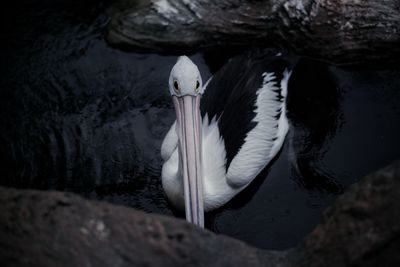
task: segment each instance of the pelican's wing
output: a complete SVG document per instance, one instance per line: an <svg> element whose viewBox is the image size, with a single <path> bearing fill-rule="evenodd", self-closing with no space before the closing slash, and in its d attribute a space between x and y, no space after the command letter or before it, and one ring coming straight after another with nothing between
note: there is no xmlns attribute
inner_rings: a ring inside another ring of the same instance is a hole
<svg viewBox="0 0 400 267"><path fill-rule="evenodd" d="M248 53L234 58L215 75L208 85L202 100L202 115L207 114L210 120L215 117L218 121L219 132L224 141L226 153L226 180L233 187L242 187L248 184L267 164L280 148L287 131L287 122L284 110L285 109L284 98L286 94L286 86L289 73L284 70L291 64L284 58L271 55L262 51Z"/></svg>

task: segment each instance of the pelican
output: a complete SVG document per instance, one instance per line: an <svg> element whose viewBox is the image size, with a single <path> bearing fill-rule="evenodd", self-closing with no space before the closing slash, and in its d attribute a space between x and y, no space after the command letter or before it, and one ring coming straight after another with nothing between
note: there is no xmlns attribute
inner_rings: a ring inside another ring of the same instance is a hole
<svg viewBox="0 0 400 267"><path fill-rule="evenodd" d="M204 228L204 211L209 211L222 206L250 184L253 179L262 171L280 150L288 130L285 101L290 73L289 69L290 63L279 55L273 57L260 53L248 53L232 59L204 85L198 67L186 56L180 56L171 71L169 78L169 88L176 114L176 119L166 135L161 147L161 156L164 162L162 169L162 186L171 204L185 212L187 221Z"/></svg>

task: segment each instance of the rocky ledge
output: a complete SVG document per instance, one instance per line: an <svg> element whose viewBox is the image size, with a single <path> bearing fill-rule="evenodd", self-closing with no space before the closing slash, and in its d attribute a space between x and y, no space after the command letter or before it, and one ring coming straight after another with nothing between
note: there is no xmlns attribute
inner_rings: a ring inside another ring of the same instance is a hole
<svg viewBox="0 0 400 267"><path fill-rule="evenodd" d="M298 247L287 251L266 251L251 247L239 241L198 228L178 219L152 214L148 214L125 207L112 205L107 203L86 200L73 194L58 192L46 192L0 188L0 266L204 266L373 266L400 266L400 256L398 252L400 247L400 160L364 178L339 197L333 206L327 210L321 223Z"/></svg>
<svg viewBox="0 0 400 267"><path fill-rule="evenodd" d="M145 1L119 0L113 8L114 12L107 31L107 39L111 44L125 48L145 49L151 51L184 53L205 49L238 46L263 46L284 48L297 54L309 56L336 64L350 64L380 61L397 63L400 56L400 6L398 0L353 0L343 1L313 0L262 0L254 1L232 0L159 0Z"/></svg>

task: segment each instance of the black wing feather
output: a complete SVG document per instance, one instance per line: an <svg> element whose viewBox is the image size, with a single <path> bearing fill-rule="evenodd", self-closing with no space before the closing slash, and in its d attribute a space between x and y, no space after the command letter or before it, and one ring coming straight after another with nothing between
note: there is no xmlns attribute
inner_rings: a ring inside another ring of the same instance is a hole
<svg viewBox="0 0 400 267"><path fill-rule="evenodd" d="M256 107L257 91L261 88L263 80L262 74L265 72L274 72L277 83L282 79L284 70L290 66L290 62L281 56L277 57L275 52L271 52L271 50L254 50L233 58L216 73L208 85L202 98L201 107L202 117L207 113L210 120L215 117L219 120L218 126L225 143L226 154L227 160L226 169L228 169L231 162L240 149L243 145L248 132L249 132L257 125L253 120L256 115L255 111ZM278 97L282 100L282 94Z"/></svg>

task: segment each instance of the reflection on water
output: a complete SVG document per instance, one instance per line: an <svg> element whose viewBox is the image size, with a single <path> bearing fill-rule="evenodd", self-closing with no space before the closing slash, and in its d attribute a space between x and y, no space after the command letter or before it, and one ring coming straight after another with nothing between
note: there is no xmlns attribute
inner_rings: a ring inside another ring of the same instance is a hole
<svg viewBox="0 0 400 267"><path fill-rule="evenodd" d="M10 25L6 25L0 51L1 68L0 85L0 141L1 185L23 188L53 189L77 192L86 197L134 207L145 211L173 215L173 211L167 202L160 181L161 160L159 152L162 139L174 119L174 114L166 86L169 72L177 57L127 53L110 48L103 39L103 32L108 20L106 3L95 1L85 1L79 4L64 0L52 1L26 1L24 10L11 9L5 10ZM274 162L245 190L224 207L207 215L207 226L214 231L227 234L263 248L282 249L296 245L319 221L322 211L348 186L367 173L376 169L399 157L399 126L400 110L399 103L400 68L392 70L359 70L338 68L303 59L294 72L290 83L288 104L290 124L290 132L281 152ZM194 55L194 61L199 64L204 80L227 60L226 55L237 51Z"/></svg>

